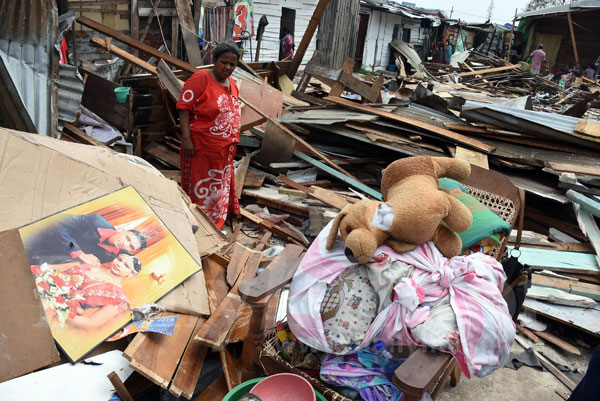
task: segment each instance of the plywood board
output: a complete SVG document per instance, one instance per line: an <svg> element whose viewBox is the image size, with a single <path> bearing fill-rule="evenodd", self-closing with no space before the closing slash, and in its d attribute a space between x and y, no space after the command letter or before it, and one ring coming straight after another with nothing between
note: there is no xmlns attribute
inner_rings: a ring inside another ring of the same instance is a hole
<svg viewBox="0 0 600 401"><path fill-rule="evenodd" d="M296 140L285 132L282 128L278 126L272 121L268 121L266 127L260 152L257 156L257 160L262 164L267 165L274 162L286 162L291 161L296 144Z"/></svg>
<svg viewBox="0 0 600 401"><path fill-rule="evenodd" d="M170 336L158 333L138 333L134 339L124 352L124 356L130 360L130 366L135 370L162 388L167 389L181 358L199 318L195 316L177 314L178 320L174 330L173 336ZM163 314L163 316L170 316L173 314Z"/></svg>
<svg viewBox="0 0 600 401"><path fill-rule="evenodd" d="M600 305L593 308L582 308L550 304L532 299L526 298L523 307L528 310L538 313L546 317L585 331L596 336L600 336Z"/></svg>
<svg viewBox="0 0 600 401"><path fill-rule="evenodd" d="M532 266L544 268L553 271L560 271L568 273L599 274L600 268L594 254L578 252L571 252L532 248L522 247L520 249L521 253L519 257L519 262ZM509 252L514 247L506 247Z"/></svg>
<svg viewBox="0 0 600 401"><path fill-rule="evenodd" d="M464 148L460 146L457 146L456 149L455 159L463 160L475 165L483 168L489 170L488 158L486 154L468 149Z"/></svg>
<svg viewBox="0 0 600 401"><path fill-rule="evenodd" d="M188 345L182 357L172 382L169 388L170 393L176 395L177 397L184 396L189 399L192 397L204 363L203 364L208 348L194 341L189 341ZM193 338L207 320L203 318L199 318L191 338Z"/></svg>
<svg viewBox="0 0 600 401"><path fill-rule="evenodd" d="M0 382L6 381L59 361L60 357L57 350L30 270L28 260L18 230L14 229L0 233L0 282L4 284L0 301L0 356Z"/></svg>

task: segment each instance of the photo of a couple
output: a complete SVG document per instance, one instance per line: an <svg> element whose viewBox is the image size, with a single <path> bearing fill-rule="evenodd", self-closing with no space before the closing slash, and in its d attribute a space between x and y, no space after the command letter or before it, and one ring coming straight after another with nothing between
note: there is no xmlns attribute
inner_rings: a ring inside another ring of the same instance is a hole
<svg viewBox="0 0 600 401"><path fill-rule="evenodd" d="M76 361L128 322L131 318L129 310L147 303L154 302L201 268L163 224L133 187L126 188L56 214L21 228L20 232L35 282L54 337L70 358Z"/></svg>

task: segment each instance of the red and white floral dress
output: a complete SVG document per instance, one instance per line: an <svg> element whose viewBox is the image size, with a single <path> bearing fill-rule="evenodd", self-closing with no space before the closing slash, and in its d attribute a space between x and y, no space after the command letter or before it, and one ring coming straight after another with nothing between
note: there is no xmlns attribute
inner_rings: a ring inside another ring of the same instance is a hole
<svg viewBox="0 0 600 401"><path fill-rule="evenodd" d="M181 154L182 187L194 202L198 204L213 222L221 229L229 213L240 214L239 202L235 189L233 161L239 139L241 124L241 110L238 98L239 92L234 80L229 76L230 89L215 81L209 70L200 70L193 74L185 83L176 108L190 112L190 131L195 153L191 158Z"/></svg>

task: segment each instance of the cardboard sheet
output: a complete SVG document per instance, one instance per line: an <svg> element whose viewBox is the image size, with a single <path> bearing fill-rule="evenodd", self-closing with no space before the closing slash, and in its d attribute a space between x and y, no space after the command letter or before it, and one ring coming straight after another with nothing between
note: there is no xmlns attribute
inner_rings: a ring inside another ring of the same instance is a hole
<svg viewBox="0 0 600 401"><path fill-rule="evenodd" d="M43 136L0 128L0 208L3 212L0 216L0 230L15 228L131 184L151 206L155 212L197 262L201 261L199 251L204 252L215 247L223 238L213 226L205 221L193 221L175 182L165 178L143 160L91 146L65 142ZM195 274L165 297L159 303L171 311L192 314L209 314L205 284L203 274ZM197 239L192 232L192 225L216 230L205 238ZM192 216L206 218L201 213L195 212ZM205 248L200 250L198 244Z"/></svg>
<svg viewBox="0 0 600 401"><path fill-rule="evenodd" d="M60 360L59 354L55 344L30 272L27 257L18 230L11 230L0 233L0 282L4 284L0 296L0 383L56 362Z"/></svg>

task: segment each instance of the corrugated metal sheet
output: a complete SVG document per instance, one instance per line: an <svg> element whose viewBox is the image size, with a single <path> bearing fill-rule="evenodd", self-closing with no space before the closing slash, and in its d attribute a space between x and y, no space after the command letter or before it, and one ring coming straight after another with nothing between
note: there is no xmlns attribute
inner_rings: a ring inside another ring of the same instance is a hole
<svg viewBox="0 0 600 401"><path fill-rule="evenodd" d="M565 4L560 6L550 7L542 9L530 11L518 14L518 19L521 19L529 17L548 15L566 13L573 11L589 8L600 8L600 0L584 0Z"/></svg>
<svg viewBox="0 0 600 401"><path fill-rule="evenodd" d="M62 64L59 68L58 93L58 119L67 122L72 122L76 119L84 88L83 80L76 67L68 64ZM60 128L62 132L62 123Z"/></svg>
<svg viewBox="0 0 600 401"><path fill-rule="evenodd" d="M54 44L57 34L57 10L54 0L30 0L24 1L0 0L0 54L16 89L35 126L38 133L50 136L57 136L57 92L55 88L54 81L58 75L58 59Z"/></svg>
<svg viewBox="0 0 600 401"><path fill-rule="evenodd" d="M579 118L552 113L540 112L520 109L494 104L489 104L467 101L463 106L460 116L470 120L489 124L512 131L535 135L541 138L546 138L575 144L600 149L600 141L585 138L581 135L574 132ZM600 121L593 122L600 124Z"/></svg>

